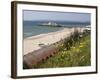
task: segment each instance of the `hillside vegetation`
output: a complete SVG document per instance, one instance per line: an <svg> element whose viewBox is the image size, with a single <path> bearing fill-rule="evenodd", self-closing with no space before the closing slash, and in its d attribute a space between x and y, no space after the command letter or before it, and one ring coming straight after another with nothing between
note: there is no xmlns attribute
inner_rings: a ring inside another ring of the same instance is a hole
<svg viewBox="0 0 100 80"><path fill-rule="evenodd" d="M35 68L49 68L64 67L68 67L83 66L90 66L91 64L91 60L90 62L91 58L91 53L90 51L91 47L90 42L91 44L90 37L90 31L86 31L88 30L84 31L83 33L78 33L78 31L75 31L74 34L72 34L69 38L65 38L67 39L61 41L60 43L54 44L58 49L59 50L58 53L57 53L53 56L48 58L47 60L43 60L43 61L33 66Z"/></svg>

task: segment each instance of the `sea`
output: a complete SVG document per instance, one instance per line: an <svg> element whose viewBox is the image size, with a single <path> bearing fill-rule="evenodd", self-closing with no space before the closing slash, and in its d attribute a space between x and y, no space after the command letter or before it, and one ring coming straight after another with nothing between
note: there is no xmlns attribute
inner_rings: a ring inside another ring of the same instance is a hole
<svg viewBox="0 0 100 80"><path fill-rule="evenodd" d="M54 32L60 30L64 28L67 28L68 26L68 28L80 26L80 27L84 27L90 25L90 22L74 22L70 21L72 22L66 21L53 21L53 22L58 24L63 26L61 27L55 27L43 26L39 26L44 23L48 23L50 21L23 21L23 37L24 39L28 37L35 36L40 34L44 34L45 32L45 34L50 32Z"/></svg>

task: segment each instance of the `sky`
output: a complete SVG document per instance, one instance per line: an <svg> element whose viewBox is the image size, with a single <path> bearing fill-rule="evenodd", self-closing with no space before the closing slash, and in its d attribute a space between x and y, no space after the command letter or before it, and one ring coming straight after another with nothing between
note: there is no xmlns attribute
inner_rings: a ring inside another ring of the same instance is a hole
<svg viewBox="0 0 100 80"><path fill-rule="evenodd" d="M36 11L32 10L34 11L28 10L24 10L23 13L23 20L26 21L68 21L81 22L90 22L91 18L91 14L89 13L77 13L73 12L75 13L71 12L61 12L47 11Z"/></svg>

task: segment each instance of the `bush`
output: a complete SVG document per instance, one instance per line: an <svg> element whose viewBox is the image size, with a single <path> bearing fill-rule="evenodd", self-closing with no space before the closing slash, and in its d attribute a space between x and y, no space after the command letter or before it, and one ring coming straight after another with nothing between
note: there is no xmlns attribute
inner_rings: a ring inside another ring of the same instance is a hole
<svg viewBox="0 0 100 80"><path fill-rule="evenodd" d="M68 51L71 47L72 46L76 43L75 42L79 41L80 36L79 38L80 34L78 31L79 30L75 30L73 34L70 35L70 37L68 37L65 39L63 45L64 43L64 48L65 46Z"/></svg>

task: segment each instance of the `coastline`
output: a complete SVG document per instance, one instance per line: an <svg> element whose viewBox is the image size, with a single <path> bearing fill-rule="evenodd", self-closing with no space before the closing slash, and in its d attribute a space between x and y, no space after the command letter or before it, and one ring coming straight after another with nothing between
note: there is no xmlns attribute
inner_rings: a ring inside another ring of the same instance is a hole
<svg viewBox="0 0 100 80"><path fill-rule="evenodd" d="M36 50L40 49L42 47L40 46L39 45L39 44L43 44L45 47L45 45L49 45L57 42L61 40L62 39L69 37L74 31L76 29L80 32L81 32L86 28L64 28L60 30L59 31L47 33L34 36L29 37L24 39L24 50L23 48L24 52L23 54L25 55Z"/></svg>

